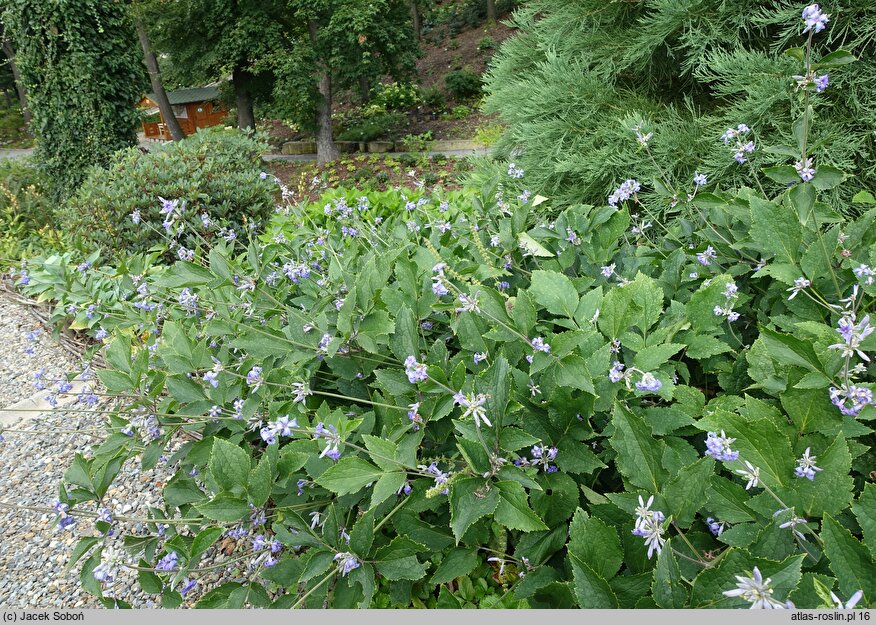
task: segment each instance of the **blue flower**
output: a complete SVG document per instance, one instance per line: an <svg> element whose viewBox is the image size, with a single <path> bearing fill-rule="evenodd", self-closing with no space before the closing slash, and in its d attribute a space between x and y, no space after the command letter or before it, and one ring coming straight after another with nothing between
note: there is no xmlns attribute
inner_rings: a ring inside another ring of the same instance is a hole
<svg viewBox="0 0 876 625"><path fill-rule="evenodd" d="M360 566L360 563L355 555L347 552L337 553L334 559L338 564L338 569L342 576L346 576L350 572Z"/></svg>
<svg viewBox="0 0 876 625"><path fill-rule="evenodd" d="M826 14L822 13L818 4L813 4L803 8L802 17L805 26L803 32L808 32L813 29L815 33L821 32L825 28L830 16Z"/></svg>
<svg viewBox="0 0 876 625"><path fill-rule="evenodd" d="M815 465L817 456L810 456L810 447L807 447L802 457L796 461L798 465L795 469L795 475L798 477L805 477L811 481L814 480L815 474L823 470Z"/></svg>
<svg viewBox="0 0 876 625"><path fill-rule="evenodd" d="M178 554L174 551L172 551L159 560L155 568L158 571L173 571L178 565Z"/></svg>
<svg viewBox="0 0 876 625"><path fill-rule="evenodd" d="M635 386L638 390L648 392L658 392L662 387L662 382L649 372L650 373L644 373L640 381L635 383Z"/></svg>
<svg viewBox="0 0 876 625"><path fill-rule="evenodd" d="M722 429L720 437L714 432L708 432L706 442L707 449L705 453L713 457L718 460L725 461L731 461L736 460L739 456L739 452L731 449L730 446L736 439L727 437Z"/></svg>
<svg viewBox="0 0 876 625"><path fill-rule="evenodd" d="M408 356L406 359L404 364L406 373L410 383L425 382L428 378L427 370L425 364L417 362L415 356Z"/></svg>
<svg viewBox="0 0 876 625"><path fill-rule="evenodd" d="M179 593L183 596L192 590L197 586L198 582L196 579L188 578L184 583L182 587L180 588Z"/></svg>

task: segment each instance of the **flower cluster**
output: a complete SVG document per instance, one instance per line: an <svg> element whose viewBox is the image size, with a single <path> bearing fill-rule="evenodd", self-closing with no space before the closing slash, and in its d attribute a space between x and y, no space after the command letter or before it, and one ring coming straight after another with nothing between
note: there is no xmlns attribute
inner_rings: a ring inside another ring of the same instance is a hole
<svg viewBox="0 0 876 625"><path fill-rule="evenodd" d="M558 452L557 447L548 447L544 445L533 446L530 452L531 458L521 458L514 461L515 466L524 467L530 466L543 469L547 473L554 473L558 471L558 467L552 464L556 459Z"/></svg>
<svg viewBox="0 0 876 625"><path fill-rule="evenodd" d="M731 146L731 142L736 142L733 146L735 151L734 158L739 164L743 164L747 161L746 154L754 153L755 145L753 141L744 141L751 129L745 124L740 124L735 128L729 128L722 134L721 139L725 145Z"/></svg>
<svg viewBox="0 0 876 625"><path fill-rule="evenodd" d="M652 372L644 372L634 367L626 368L624 364L615 360L610 370L608 375L610 382L615 383L624 380L628 389L631 389L634 385L637 390L644 392L651 392L655 393L661 391L663 384ZM635 373L641 374L641 378L633 385L632 378Z"/></svg>
<svg viewBox="0 0 876 625"><path fill-rule="evenodd" d="M812 158L805 158L795 163L795 169L803 182L810 182L814 177L816 173L816 169L813 166Z"/></svg>
<svg viewBox="0 0 876 625"><path fill-rule="evenodd" d="M449 491L447 484L450 479L450 473L441 471L437 466L437 462L433 462L429 465L418 465L418 469L434 476L434 485L427 494L427 496L431 496L437 493L443 495L447 495Z"/></svg>
<svg viewBox="0 0 876 625"><path fill-rule="evenodd" d="M608 198L608 204L613 207L617 207L619 203L623 202L628 200L641 190L641 186L639 182L634 179L628 179L621 184Z"/></svg>
<svg viewBox="0 0 876 625"><path fill-rule="evenodd" d="M739 313L734 311L733 307L738 297L738 288L735 283L732 282L727 284L723 293L725 297L725 302L723 306L717 305L715 306L713 311L716 316L725 316L728 322L736 322L739 318Z"/></svg>
<svg viewBox="0 0 876 625"><path fill-rule="evenodd" d="M751 609L786 609L787 605L778 601L772 597L773 591L770 586L771 582L770 578L763 579L762 575L758 568L754 567L751 575L746 577L740 576L736 576L737 582L737 587L729 591L724 591L723 595L729 597L739 597L751 603Z"/></svg>
<svg viewBox="0 0 876 625"><path fill-rule="evenodd" d="M404 363L406 374L410 383L425 382L428 378L426 364L418 363L415 356L412 355L407 357Z"/></svg>
<svg viewBox="0 0 876 625"><path fill-rule="evenodd" d="M731 461L736 460L739 456L739 452L732 450L730 446L737 439L728 437L722 429L720 436L713 432L707 432L706 445L707 449L705 453L713 457L717 460L726 461Z"/></svg>
<svg viewBox="0 0 876 625"><path fill-rule="evenodd" d="M811 30L817 33L823 30L829 20L829 16L822 12L818 4L813 4L804 8L802 14L802 18L804 22L804 28L803 32L808 32Z"/></svg>
<svg viewBox="0 0 876 625"><path fill-rule="evenodd" d="M482 422L489 427L493 425L486 416L486 412L484 405L487 400L487 395L480 393L476 394L472 393L465 395L461 392L457 392L454 396L454 402L464 408L463 418L472 417L475 422L476 427L480 427Z"/></svg>
<svg viewBox="0 0 876 625"><path fill-rule="evenodd" d="M650 560L655 550L659 556L666 539L663 536L665 530L663 523L665 520L665 516L662 512L650 510L650 506L653 504L654 496L650 496L646 504L640 495L638 499L639 505L635 510L636 517L635 526L631 534L645 538L645 544L648 548L647 556Z"/></svg>
<svg viewBox="0 0 876 625"><path fill-rule="evenodd" d="M277 443L278 437L289 437L293 436L293 428L298 428L297 419L290 419L288 414L268 423L268 425L260 429L261 438L269 445Z"/></svg>
<svg viewBox="0 0 876 625"><path fill-rule="evenodd" d="M438 263L433 268L433 273L435 274L432 278L433 283L432 288L433 292L440 297L448 294L449 290L447 287L444 272L446 265L445 263Z"/></svg>
<svg viewBox="0 0 876 625"><path fill-rule="evenodd" d="M704 266L709 266L713 260L717 258L717 254L715 250L712 246L708 246L704 251L696 254L696 258L699 263Z"/></svg>
<svg viewBox="0 0 876 625"><path fill-rule="evenodd" d="M508 172L508 176L515 179L521 179L524 175L524 170L517 166L514 162L509 164Z"/></svg>
<svg viewBox="0 0 876 625"><path fill-rule="evenodd" d="M326 445L319 457L327 457L333 460L338 460L341 455L339 448L341 442L341 438L335 426L330 424L327 428L321 421L316 426L313 435L314 441L323 437L326 441Z"/></svg>
<svg viewBox="0 0 876 625"><path fill-rule="evenodd" d="M810 447L807 447L802 457L796 461L798 465L795 469L795 475L798 477L804 477L810 480L814 480L816 473L823 470L815 465L817 456L810 456Z"/></svg>

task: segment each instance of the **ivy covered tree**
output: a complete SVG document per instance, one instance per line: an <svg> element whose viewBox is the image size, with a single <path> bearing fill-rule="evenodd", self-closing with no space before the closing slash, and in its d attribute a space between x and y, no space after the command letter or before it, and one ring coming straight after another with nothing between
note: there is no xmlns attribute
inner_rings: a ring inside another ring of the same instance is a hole
<svg viewBox="0 0 876 625"><path fill-rule="evenodd" d="M332 114L334 95L338 90L358 86L363 79L372 84L385 75L402 78L413 73L418 46L416 35L411 23L411 5L405 0L287 0L288 13L283 19L290 37L287 47L276 50L265 62L277 79L274 89L274 107L278 114L316 132L319 163L337 159L338 153L332 139Z"/></svg>
<svg viewBox="0 0 876 625"><path fill-rule="evenodd" d="M21 80L27 91L32 119L31 130L37 138L37 161L53 182L55 197L61 197L73 191L91 166L105 164L116 150L130 146L136 142L135 127L138 119L136 105L144 90L145 78L136 38L124 4L110 0L5 0L4 25L13 40Z"/></svg>
<svg viewBox="0 0 876 625"><path fill-rule="evenodd" d="M623 2L596 0L532 0L514 14L513 21L520 34L505 43L488 70L486 111L499 113L508 128L498 148L527 171L527 185L564 202L602 203L623 179L638 178L646 185L654 165L645 157L635 129L668 176L692 184L694 173L720 177L726 186L750 184L752 172L768 166L788 164L789 155L775 146L796 144L792 129L804 106L797 83L787 77L799 72L800 59L781 51L798 44L804 24L800 14L805 4L779 0L694 0ZM820 100L812 130L815 161L857 175L857 182L834 193L853 194L857 188L876 189L876 152L872 135L876 121L876 0L827 0L821 7L830 16L831 28L814 42L816 59L827 50L842 48L857 56L860 62L829 70L829 86L813 96ZM734 160L734 151L720 140L724 132L741 124L748 125L755 148L742 166ZM761 184L779 189L779 184L761 175Z"/></svg>

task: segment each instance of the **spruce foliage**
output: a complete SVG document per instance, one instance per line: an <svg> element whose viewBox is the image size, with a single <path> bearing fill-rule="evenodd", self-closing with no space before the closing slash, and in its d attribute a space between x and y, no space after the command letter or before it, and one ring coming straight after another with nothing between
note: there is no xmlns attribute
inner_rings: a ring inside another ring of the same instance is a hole
<svg viewBox="0 0 876 625"><path fill-rule="evenodd" d="M800 15L805 3L771 0L644 0L640 2L594 0L532 0L514 14L512 21L520 33L504 44L488 72L486 110L498 113L509 128L498 147L525 169L529 185L560 201L601 203L622 180L633 178L649 181L655 167L638 146L632 128L640 124L643 133L654 133L649 149L667 176L688 182L698 170L731 186L750 180L751 168L790 164L788 155L771 150L770 146L793 145L792 122L801 115L802 101L790 76L801 73L799 61L781 52L798 41L803 25ZM838 167L859 179L837 194L876 188L876 154L873 131L876 127L876 0L830 0L821 6L831 17L831 27L817 41L816 53L842 48L856 55L858 62L830 71L830 86L820 94L813 133L815 162ZM732 150L720 142L722 132L741 123L751 126L758 149L744 166L734 162ZM778 192L778 184L763 177L764 186Z"/></svg>

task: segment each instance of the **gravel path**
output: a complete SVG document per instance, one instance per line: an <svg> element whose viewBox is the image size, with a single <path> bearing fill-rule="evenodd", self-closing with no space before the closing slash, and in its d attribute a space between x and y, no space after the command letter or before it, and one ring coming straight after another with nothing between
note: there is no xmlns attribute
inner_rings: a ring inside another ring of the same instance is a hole
<svg viewBox="0 0 876 625"><path fill-rule="evenodd" d="M99 535L90 519L81 518L70 528L58 529L54 514L0 506L0 608L65 608L100 607L98 600L80 589L78 567L64 574L72 548L81 537ZM34 431L34 433L6 432L0 446L0 503L45 508L50 507L57 496L58 485L76 452L88 455L89 445L101 441L92 436L71 431L95 432L101 428L101 413L83 411L82 404L74 403L64 408L28 415L14 423L5 423L0 411L0 422L4 429ZM21 305L10 301L0 294L0 343L5 347L0 356L0 406L6 408L35 394L32 371L45 368L46 387L66 372L81 372L83 366L57 345ZM160 487L173 475L174 469L162 461L152 470L143 472L136 458L125 465L107 495L107 506L115 517L147 518L148 507L161 505ZM139 592L135 571L122 568L113 583L105 587L105 594L129 602L135 607L156 607L156 597ZM185 605L190 605L219 581L230 579L220 569L199 579L198 587L187 595ZM141 534L145 529L140 522L121 521L113 526L125 533ZM201 566L212 563L217 554L209 551ZM97 410L109 410L108 399L102 399ZM37 336L26 337L32 331L39 331ZM94 510L94 505L82 509Z"/></svg>

